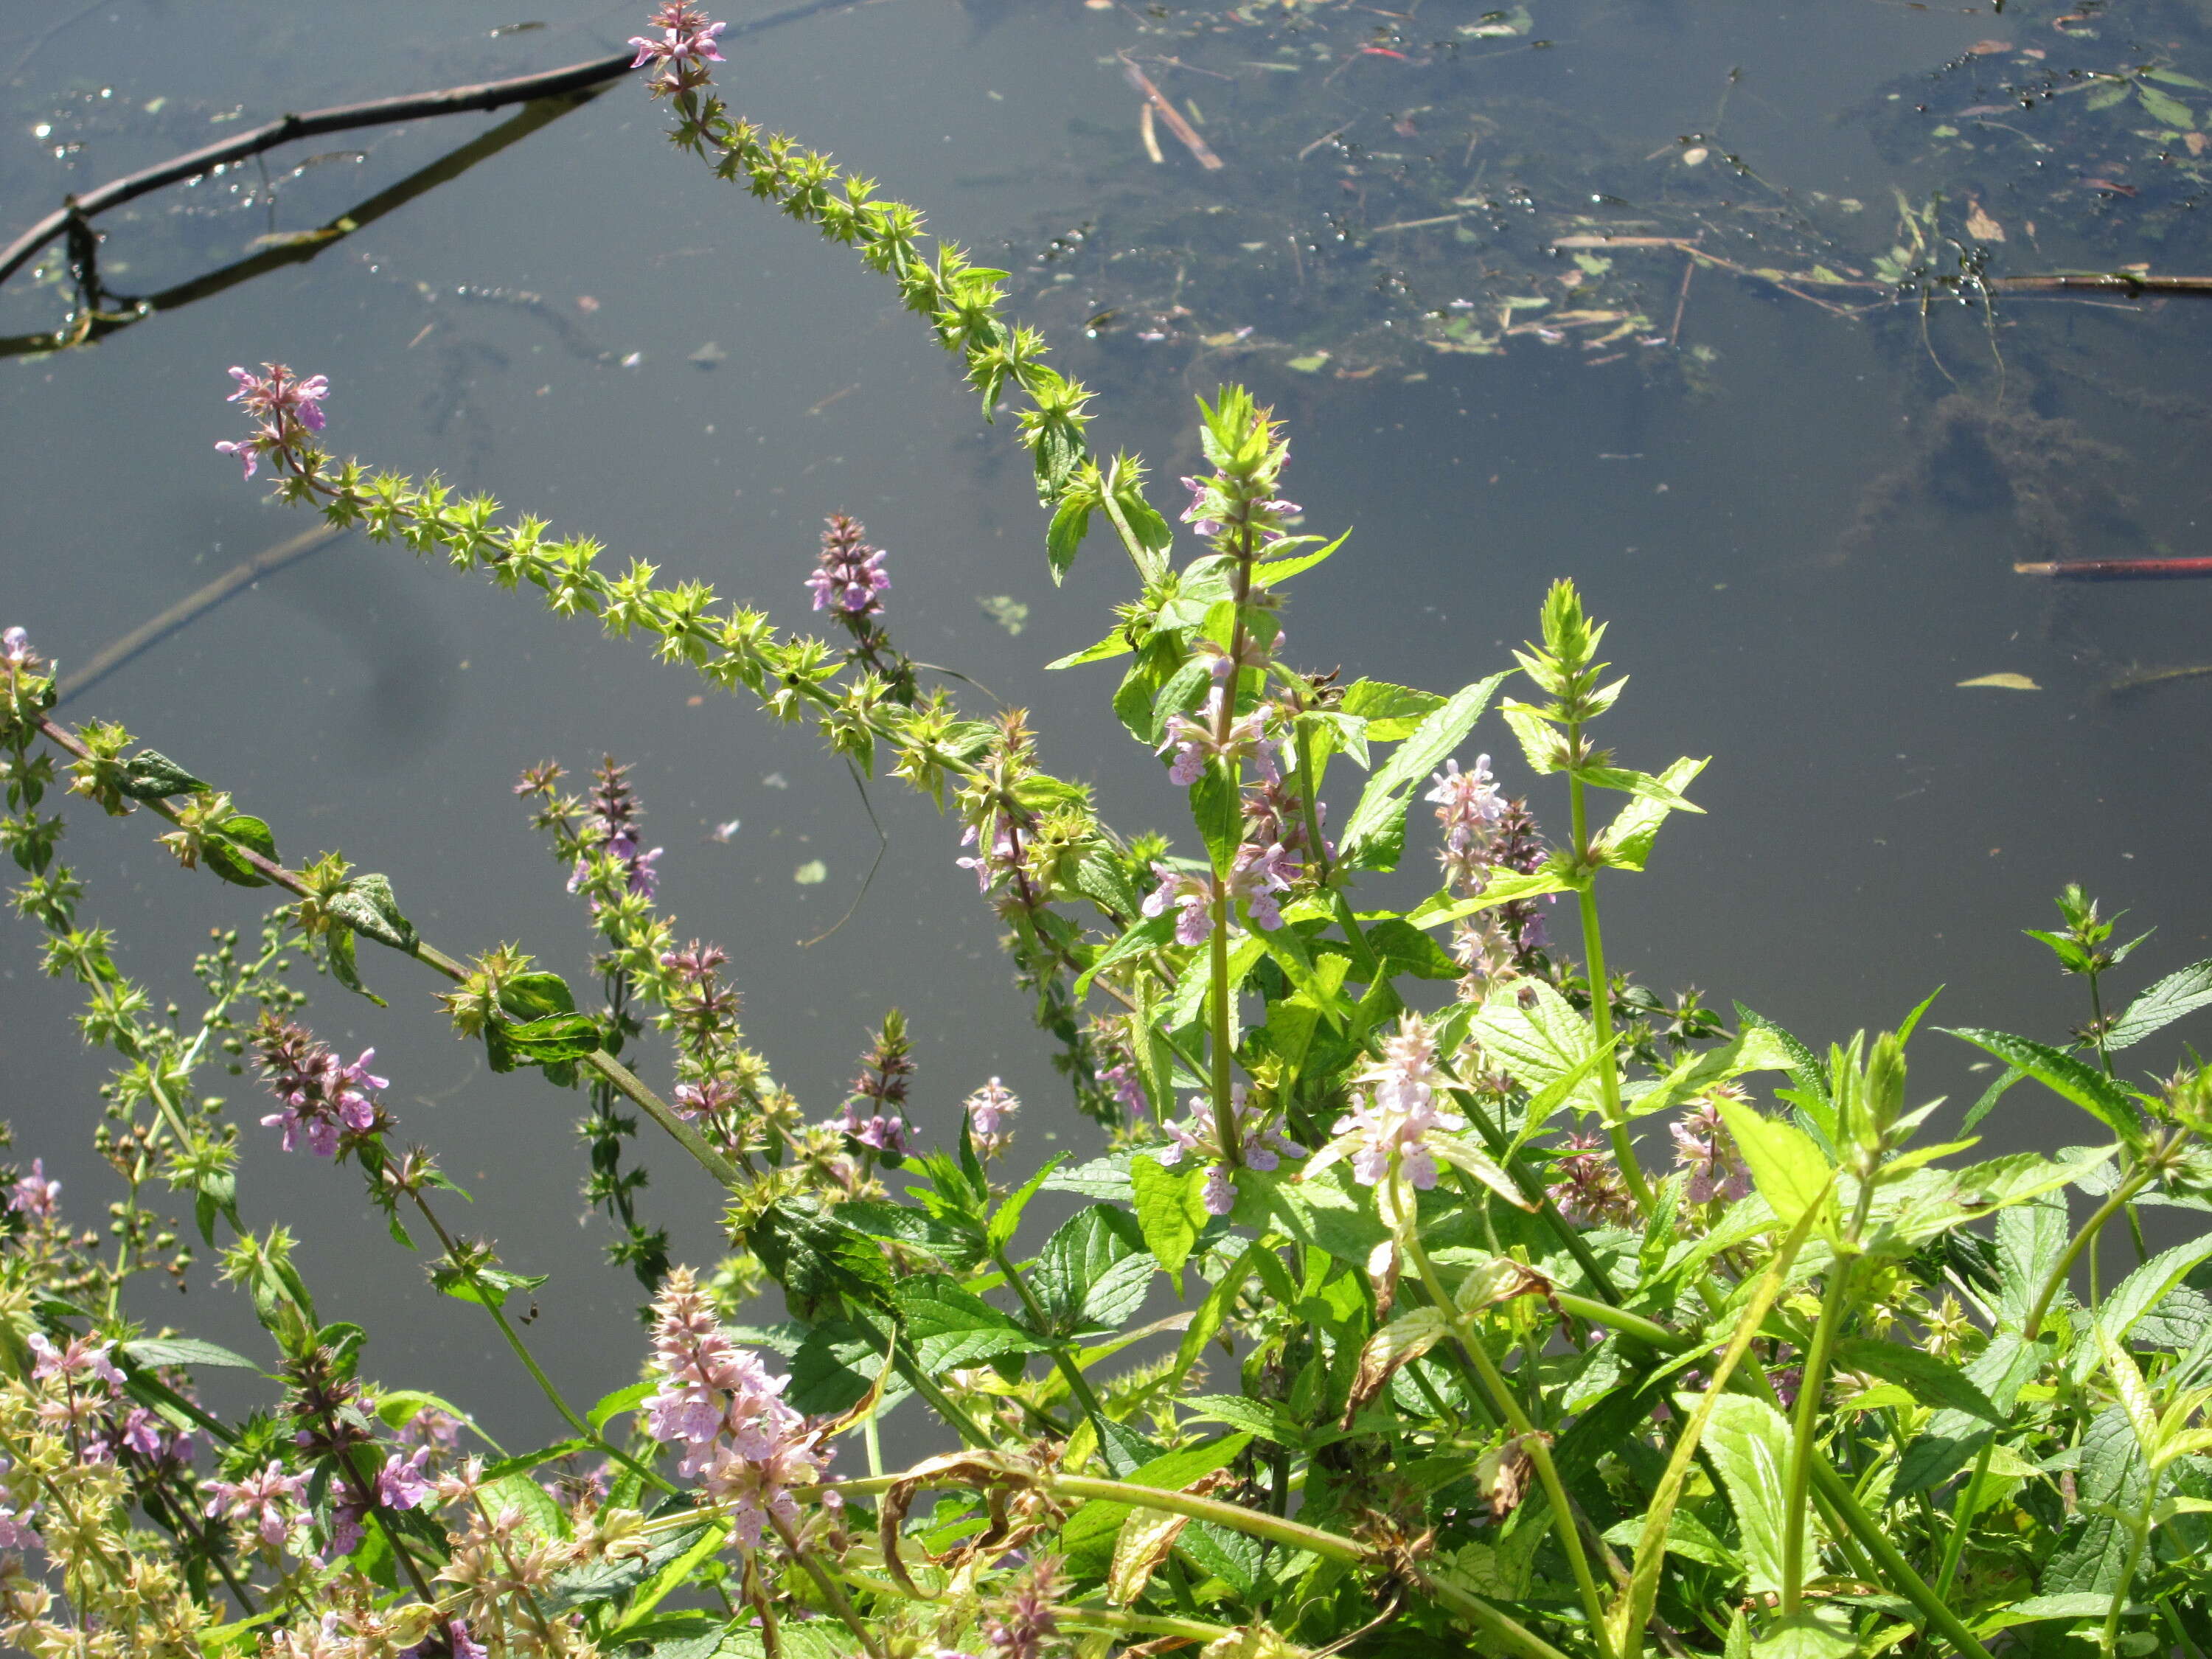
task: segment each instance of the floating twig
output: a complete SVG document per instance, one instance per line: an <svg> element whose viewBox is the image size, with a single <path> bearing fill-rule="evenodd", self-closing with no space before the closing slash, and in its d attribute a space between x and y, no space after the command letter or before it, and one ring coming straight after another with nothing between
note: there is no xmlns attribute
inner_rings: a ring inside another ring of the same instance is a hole
<svg viewBox="0 0 2212 1659"><path fill-rule="evenodd" d="M604 58L521 76L287 115L243 133L66 198L64 204L0 251L0 282L15 271L40 250L65 234L71 224L166 186L294 141L334 132L459 113L481 112L598 87L629 71L635 54L629 50ZM805 3L730 28L722 43L836 8L870 0L807 0Z"/></svg>
<svg viewBox="0 0 2212 1659"><path fill-rule="evenodd" d="M1147 99L1149 106L1205 169L1218 170L1224 165L1186 119L1127 55L1116 53L1132 85Z"/></svg>
<svg viewBox="0 0 2212 1659"><path fill-rule="evenodd" d="M2179 557L2047 562L2015 562L2014 573L2063 580L2087 580L2155 579L2184 579L2212 577L2212 557Z"/></svg>

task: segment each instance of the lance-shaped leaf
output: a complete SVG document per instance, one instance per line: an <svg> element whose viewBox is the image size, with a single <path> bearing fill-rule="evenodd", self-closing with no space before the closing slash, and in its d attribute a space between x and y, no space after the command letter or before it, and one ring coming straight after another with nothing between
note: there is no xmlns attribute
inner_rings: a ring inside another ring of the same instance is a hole
<svg viewBox="0 0 2212 1659"><path fill-rule="evenodd" d="M1834 1173L1812 1139L1793 1125L1766 1117L1745 1103L1723 1097L1717 1103L1726 1125L1753 1176L1758 1191L1784 1224L1793 1224L1826 1197Z"/></svg>
<svg viewBox="0 0 2212 1659"><path fill-rule="evenodd" d="M2145 1133L2142 1115L2132 1092L2072 1056L2024 1037L1994 1030L1954 1028L1948 1032L1980 1048L2040 1082L2104 1123L2132 1148L2144 1143Z"/></svg>
<svg viewBox="0 0 2212 1659"><path fill-rule="evenodd" d="M1510 1204L1533 1213L1541 1206L1522 1192L1509 1174L1470 1140L1437 1132L1427 1138L1426 1144L1433 1155L1472 1176Z"/></svg>
<svg viewBox="0 0 2212 1659"><path fill-rule="evenodd" d="M1411 1310L1376 1331L1362 1348L1344 1418L1348 1425L1360 1407L1376 1397L1396 1369L1425 1353L1451 1332L1450 1319L1443 1310L1431 1306Z"/></svg>
<svg viewBox="0 0 2212 1659"><path fill-rule="evenodd" d="M2192 963L2160 979L2141 994L2119 1017L2107 1035L2105 1047L2109 1050L2129 1047L2212 1001L2212 959Z"/></svg>

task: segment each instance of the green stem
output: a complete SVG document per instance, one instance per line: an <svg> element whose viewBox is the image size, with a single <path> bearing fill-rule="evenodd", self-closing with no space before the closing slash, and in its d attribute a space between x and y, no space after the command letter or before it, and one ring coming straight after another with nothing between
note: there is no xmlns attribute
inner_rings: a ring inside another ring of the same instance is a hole
<svg viewBox="0 0 2212 1659"><path fill-rule="evenodd" d="M2132 1584L2151 1531L2151 1517L2159 1486L2157 1471L2148 1474L2142 1506L2132 1525L2130 1542L2124 1570L2116 1584L2100 1639L2100 1650L2106 1659L2112 1659L2117 1642L2119 1622L2124 1612Z"/></svg>
<svg viewBox="0 0 2212 1659"><path fill-rule="evenodd" d="M1900 1592L1965 1659L1990 1659L1986 1650L1940 1594L1930 1589L1898 1550L1879 1523L1860 1505L1847 1483L1822 1461L1811 1466L1814 1490L1833 1517L1850 1531L1881 1569L1889 1587Z"/></svg>
<svg viewBox="0 0 2212 1659"><path fill-rule="evenodd" d="M1584 879L1577 890L1595 1042L1601 1052L1611 1049L1613 1040L1610 990L1589 857L1589 840L1584 784L1570 773L1571 830L1577 869L1584 872ZM1648 1218L1653 1209L1653 1194L1636 1158L1632 1140L1622 1108L1618 1062L1610 1059L1599 1068L1603 1121L1618 1164L1641 1214ZM1567 729L1569 754L1580 754L1579 722L1571 722Z"/></svg>
<svg viewBox="0 0 2212 1659"><path fill-rule="evenodd" d="M808 1549L804 1548L790 1523L770 1511L771 1521L786 1546L819 1588L836 1617L852 1632L871 1659L884 1659L884 1650L858 1614L841 1585Z"/></svg>
<svg viewBox="0 0 2212 1659"><path fill-rule="evenodd" d="M441 1241L449 1262L460 1270L477 1293L477 1297L510 1348L556 1411L579 1436L663 1492L674 1493L678 1489L666 1479L616 1447L572 1408L506 1318L495 1291L486 1286L419 1191L410 1194L419 1211Z"/></svg>
<svg viewBox="0 0 2212 1659"><path fill-rule="evenodd" d="M1487 1389L1536 1471L1552 1512L1553 1524L1574 1576L1600 1659L1612 1659L1612 1649L1606 1634L1604 1599L1590 1566L1576 1519L1550 1450L1548 1434L1538 1429L1513 1393L1507 1379L1498 1371L1469 1319L1457 1312L1419 1240L1409 1233L1403 1244L1435 1306L1451 1322L1454 1335Z"/></svg>
<svg viewBox="0 0 2212 1659"><path fill-rule="evenodd" d="M1241 1139L1237 1131L1232 1100L1233 1085L1228 934L1231 910L1224 872L1216 872L1212 878L1215 890L1212 901L1213 923L1210 940L1211 984L1210 988L1211 1073L1214 1130L1220 1158L1233 1169L1241 1164Z"/></svg>
<svg viewBox="0 0 2212 1659"><path fill-rule="evenodd" d="M2113 1192L2077 1233L2051 1272L2022 1325L2023 1340L2033 1342L2038 1340L2044 1318L2061 1286L2064 1284L2081 1252L2114 1214L2118 1213L2152 1179L2151 1160L2136 1163ZM2191 1132L2185 1129L2177 1132L2173 1139L2160 1150L2162 1154L2178 1151Z"/></svg>
<svg viewBox="0 0 2212 1659"><path fill-rule="evenodd" d="M1841 1255L1832 1261L1826 1289L1811 1346L1803 1363L1791 1430L1791 1452L1782 1514L1784 1518L1781 1566L1782 1587L1781 1615L1787 1619L1798 1612L1801 1605L1807 1499L1811 1465L1817 1455L1816 1443L1825 1376L1850 1278L1852 1258Z"/></svg>
<svg viewBox="0 0 2212 1659"><path fill-rule="evenodd" d="M1063 1345L1056 1342L1048 1352L1091 1425L1099 1443L1100 1455L1111 1466L1110 1447L1103 1406ZM1048 1316L1019 1273L1006 1256L1002 1244L991 1249L991 1259L1016 1292L1030 1318L1032 1327L1041 1334L1052 1329Z"/></svg>

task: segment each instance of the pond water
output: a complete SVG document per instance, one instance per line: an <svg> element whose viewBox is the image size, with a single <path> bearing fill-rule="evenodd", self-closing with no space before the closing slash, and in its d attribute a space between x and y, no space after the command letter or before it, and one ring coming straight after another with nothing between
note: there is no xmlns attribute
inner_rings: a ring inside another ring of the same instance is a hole
<svg viewBox="0 0 2212 1659"><path fill-rule="evenodd" d="M1142 448L1164 480L1191 465L1190 395L1243 376L1293 424L1292 494L1351 545L1300 586L1288 623L1302 660L1445 689L1504 666L1553 577L1575 574L1633 684L1607 734L1628 764L1717 756L1649 874L1607 890L1612 951L1654 986L1740 1000L1820 1042L1896 1018L1940 983L1943 1021L2059 1034L2083 1011L2027 940L2068 878L2159 925L2142 980L2207 952L2205 680L2114 690L2130 672L2210 661L2206 589L2180 582L2059 586L2013 572L2015 560L2202 553L2210 308L2187 301L1887 304L1878 261L1993 276L2073 268L2212 271L2191 193L2206 104L2212 64L2191 12L2149 5L1612 4L1187 7L882 0L763 31L733 50L719 82L737 111L835 153L997 264L1101 399L1100 445ZM66 350L0 362L0 611L68 666L309 521L261 502L210 445L234 430L225 368L271 359L330 376L332 446L410 472L430 469L799 623L820 518L849 511L889 548L897 640L1033 710L1048 767L1092 780L1120 827L1172 823L1176 794L1107 714L1108 671L1042 672L1102 632L1126 569L1100 546L1054 591L1027 469L1006 427L984 428L947 359L856 261L668 153L660 112L623 83L300 264ZM961 1096L996 1073L1024 1097L1027 1152L1091 1152L940 819L890 785L870 790L889 848L851 922L802 951L853 905L878 844L843 767L674 670L404 553L348 539L269 579L122 667L67 711L118 720L267 818L292 862L329 847L390 875L425 936L462 955L512 939L580 977L586 930L508 787L525 764L632 762L680 930L730 947L750 1036L817 1115L831 1110L881 1010L903 1007L916 1033L922 1135L951 1132ZM122 0L0 20L0 198L10 234L78 190L283 112L538 70L616 49L641 7L410 0L328 16L255 0L214 9ZM442 1028L421 970L369 952L388 1011L319 987L312 1018L334 1043L375 1046L404 1133L436 1148L516 1268L554 1275L537 1328L588 1395L635 1375L634 1291L580 1200L579 1103L526 1076L494 1077ZM339 135L108 215L103 275L118 293L156 292L335 216L506 120L497 113ZM245 1214L313 1214L304 1266L327 1317L372 1313L371 1371L485 1403L509 1373L471 1310L430 1296L342 1170L278 1155L250 1127ZM103 1072L23 926L0 931L0 1109L93 1224L112 1183L88 1148ZM208 925L252 927L257 896L177 873L140 819L74 826L70 853L135 975L179 993ZM717 1254L712 1186L653 1143L646 1210L694 1262ZM197 1270L189 1297L143 1310L258 1353L247 1310ZM20 274L0 292L0 335L52 328L67 295ZM1206 170L1159 118L1145 138L1131 58L1224 163ZM2075 1136L2015 1095L1991 1126L2000 1146ZM1966 1056L1927 1038L1916 1087L1973 1091ZM1610 253L1549 250L1569 234L1647 237ZM542 1413L514 1391L487 1415L524 1433Z"/></svg>

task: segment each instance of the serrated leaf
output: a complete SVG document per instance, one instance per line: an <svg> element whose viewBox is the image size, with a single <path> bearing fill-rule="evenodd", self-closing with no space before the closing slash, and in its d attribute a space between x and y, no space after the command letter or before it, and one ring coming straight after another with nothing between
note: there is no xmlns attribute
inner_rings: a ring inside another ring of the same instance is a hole
<svg viewBox="0 0 2212 1659"><path fill-rule="evenodd" d="M279 857L272 833L264 820L249 814L237 813L226 817L203 845L202 857L221 878L233 884L246 887L266 886L269 882L235 853L227 842L248 850L274 863Z"/></svg>
<svg viewBox="0 0 2212 1659"><path fill-rule="evenodd" d="M258 1364L222 1346L195 1338L137 1338L120 1345L122 1353L131 1361L143 1367L209 1367L260 1370Z"/></svg>
<svg viewBox="0 0 2212 1659"><path fill-rule="evenodd" d="M1394 868L1398 848L1401 848L1411 792L1457 749L1507 675L1501 673L1464 688L1423 719L1415 731L1373 773L1344 831L1341 858L1354 867ZM1388 862L1376 861L1387 852Z"/></svg>
<svg viewBox="0 0 2212 1659"><path fill-rule="evenodd" d="M1208 851L1210 862L1217 874L1228 871L1240 848L1243 827L1241 793L1236 783L1221 765L1208 763L1189 791L1190 812Z"/></svg>
<svg viewBox="0 0 2212 1659"><path fill-rule="evenodd" d="M1803 1560L1816 1560L1808 1506L1793 1517L1787 1512L1786 1474L1791 1442L1788 1421L1771 1405L1747 1395L1727 1394L1712 1402L1712 1413L1701 1443L1719 1470L1741 1529L1745 1564L1753 1593L1779 1593L1782 1588L1782 1559L1787 1528L1793 1523L1802 1529Z"/></svg>
<svg viewBox="0 0 2212 1659"><path fill-rule="evenodd" d="M118 787L125 796L142 801L159 800L179 795L197 794L211 787L159 751L148 748L143 749L123 763Z"/></svg>
<svg viewBox="0 0 2212 1659"><path fill-rule="evenodd" d="M331 915L357 933L398 950L413 950L416 934L410 922L399 910L390 881L381 873L371 872L352 878L328 906Z"/></svg>
<svg viewBox="0 0 2212 1659"><path fill-rule="evenodd" d="M1170 1274L1181 1295L1182 1272L1206 1217L1192 1188L1204 1179L1202 1166L1164 1167L1155 1157L1139 1155L1130 1162L1131 1202L1146 1245L1162 1270Z"/></svg>
<svg viewBox="0 0 2212 1659"><path fill-rule="evenodd" d="M1233 1433L1210 1443L1180 1449L1151 1460L1121 1478L1124 1483L1164 1491L1180 1491L1234 1462L1254 1437L1249 1433ZM1132 1506L1092 1500L1081 1504L1061 1529L1060 1546L1073 1571L1094 1576L1103 1573L1109 1565L1113 1544Z"/></svg>
<svg viewBox="0 0 2212 1659"><path fill-rule="evenodd" d="M2117 1020L2105 1039L2107 1050L2128 1048L2207 1004L2212 1004L2212 958L2191 964L2163 977L2137 996Z"/></svg>
<svg viewBox="0 0 2212 1659"><path fill-rule="evenodd" d="M1610 866L1642 872L1645 867L1659 828L1674 807L1663 795L1639 792L1602 831L1595 843ZM1682 757L1653 780L1668 793L1676 797L1710 764L1709 759Z"/></svg>
<svg viewBox="0 0 2212 1659"><path fill-rule="evenodd" d="M2131 1146L2142 1145L2144 1136L2142 1117L2133 1097L2121 1085L2063 1052L2021 1036L1988 1030L1950 1028L1948 1033L1981 1048L1996 1058L2014 1066L2097 1118Z"/></svg>
<svg viewBox="0 0 2212 1659"><path fill-rule="evenodd" d="M2003 1416L1962 1370L1923 1349L1870 1338L1843 1338L1835 1342L1835 1363L1851 1370L1865 1372L1900 1385L1923 1406L1960 1411L1994 1425L2002 1423Z"/></svg>

